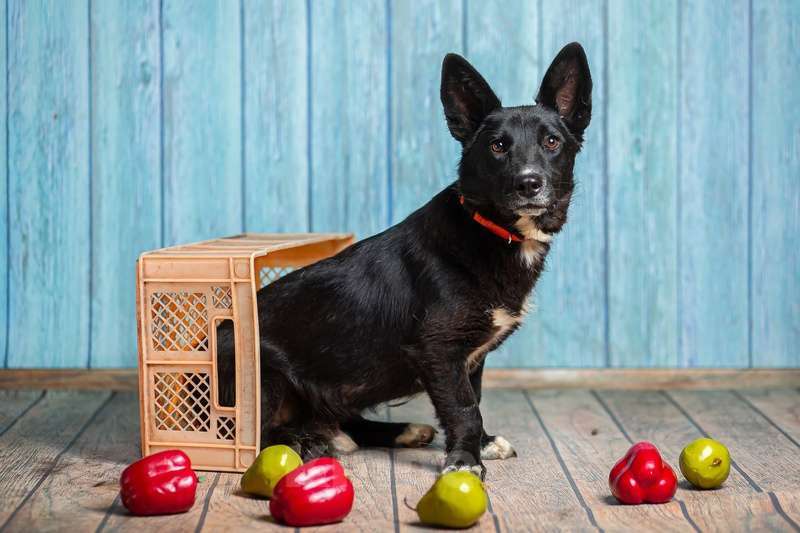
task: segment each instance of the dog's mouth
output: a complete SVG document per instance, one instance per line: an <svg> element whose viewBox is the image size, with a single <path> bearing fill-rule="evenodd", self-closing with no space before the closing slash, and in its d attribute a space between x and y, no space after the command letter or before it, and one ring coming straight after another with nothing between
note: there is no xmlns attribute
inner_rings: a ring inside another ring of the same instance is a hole
<svg viewBox="0 0 800 533"><path fill-rule="evenodd" d="M519 216L539 217L547 211L547 207L531 203L530 203L517 207L514 212Z"/></svg>

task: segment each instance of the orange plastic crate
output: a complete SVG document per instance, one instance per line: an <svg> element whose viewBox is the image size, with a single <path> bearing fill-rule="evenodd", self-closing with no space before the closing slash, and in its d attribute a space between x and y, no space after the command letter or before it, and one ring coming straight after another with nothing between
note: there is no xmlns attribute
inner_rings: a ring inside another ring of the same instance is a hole
<svg viewBox="0 0 800 533"><path fill-rule="evenodd" d="M243 471L254 461L260 446L260 353L256 291L287 273L337 253L354 242L351 234L248 234L149 251L141 255L137 265L137 307L139 350L139 377L142 454L147 455L166 449L180 448L188 454L196 470ZM235 341L236 404L232 407L220 406L217 388L216 331L220 321L233 321Z"/></svg>

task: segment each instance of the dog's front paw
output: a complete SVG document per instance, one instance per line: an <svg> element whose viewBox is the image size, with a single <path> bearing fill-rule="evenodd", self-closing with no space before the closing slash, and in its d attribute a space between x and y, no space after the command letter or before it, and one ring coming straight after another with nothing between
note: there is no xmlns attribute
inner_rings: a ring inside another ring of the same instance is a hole
<svg viewBox="0 0 800 533"><path fill-rule="evenodd" d="M487 460L506 459L517 456L516 452L510 443L503 436L493 436L486 441L482 447L481 452L481 459Z"/></svg>
<svg viewBox="0 0 800 533"><path fill-rule="evenodd" d="M409 448L418 448L430 444L434 438L437 432L432 426L425 424L408 423L404 430L394 441L397 446Z"/></svg>
<svg viewBox="0 0 800 533"><path fill-rule="evenodd" d="M482 464L470 465L463 464L461 465L452 465L446 466L441 470L440 474L445 474L450 472L459 471L469 471L478 476L481 480L485 480L486 468Z"/></svg>
<svg viewBox="0 0 800 533"><path fill-rule="evenodd" d="M457 471L469 471L478 476L481 480L485 480L486 469L483 464L475 460L474 456L468 452L458 451L453 451L446 456L445 463L440 473L441 474Z"/></svg>

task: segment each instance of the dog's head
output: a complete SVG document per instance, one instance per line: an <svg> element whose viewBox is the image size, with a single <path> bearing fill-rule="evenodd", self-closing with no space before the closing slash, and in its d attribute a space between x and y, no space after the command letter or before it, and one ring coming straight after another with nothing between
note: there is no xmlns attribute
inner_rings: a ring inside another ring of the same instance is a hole
<svg viewBox="0 0 800 533"><path fill-rule="evenodd" d="M450 132L462 145L462 156L459 166L459 184L461 192L470 206L509 222L532 219L538 228L548 233L556 233L566 221L567 211L574 186L573 171L575 157L581 147L584 131L590 122L592 82L586 56L580 44L572 42L561 50L548 69L540 86L535 105L504 107L484 78L461 55L449 54L445 57L442 69L441 98Z"/></svg>

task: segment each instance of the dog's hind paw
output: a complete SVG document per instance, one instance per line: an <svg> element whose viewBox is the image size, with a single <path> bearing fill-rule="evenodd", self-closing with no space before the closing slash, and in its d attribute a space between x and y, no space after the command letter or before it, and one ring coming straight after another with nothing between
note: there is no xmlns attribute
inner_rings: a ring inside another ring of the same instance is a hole
<svg viewBox="0 0 800 533"><path fill-rule="evenodd" d="M506 459L517 456L516 452L510 443L503 436L494 436L481 448L481 459L487 460Z"/></svg>
<svg viewBox="0 0 800 533"><path fill-rule="evenodd" d="M437 432L431 425L423 424L409 423L401 434L396 437L395 442L395 446L410 448L417 448L430 444L434 438Z"/></svg>
<svg viewBox="0 0 800 533"><path fill-rule="evenodd" d="M350 454L358 450L358 446L349 435L340 431L328 442L329 447L331 452L337 456Z"/></svg>

